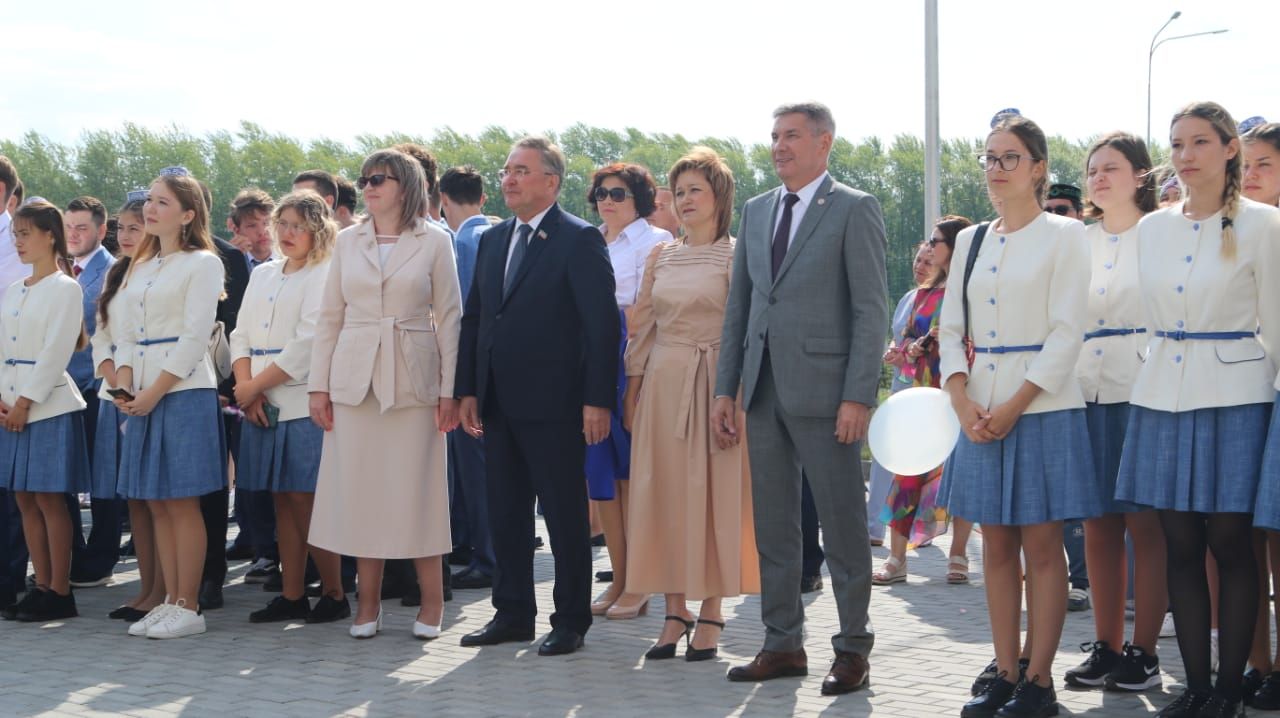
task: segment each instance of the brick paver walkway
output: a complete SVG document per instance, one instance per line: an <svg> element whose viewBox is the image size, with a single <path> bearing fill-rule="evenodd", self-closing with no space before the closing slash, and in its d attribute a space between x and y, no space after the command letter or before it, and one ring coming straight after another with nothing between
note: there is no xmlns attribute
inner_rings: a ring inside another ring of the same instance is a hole
<svg viewBox="0 0 1280 718"><path fill-rule="evenodd" d="M136 587L135 563L121 563L113 585L76 592L82 617L56 625L0 623L0 715L151 716L589 716L658 718L668 716L957 716L973 677L990 658L977 536L971 546L974 583L955 587L944 582L947 538L910 555L909 582L875 590L871 609L877 633L870 690L836 698L820 696L819 686L831 656L828 638L837 628L836 608L829 590L807 596L809 677L758 684L733 684L724 679L726 668L753 656L762 637L757 597L726 601L727 626L718 661L690 664L680 660L645 663L641 657L657 635L664 611L659 597L646 616L630 621L599 620L587 636L585 649L569 657L539 658L535 644L509 644L477 650L459 647L458 638L484 624L491 615L487 591L459 591L446 607L444 636L426 644L409 635L416 610L386 601L384 631L374 640L356 641L347 636L348 623L249 625L246 614L264 605L269 595L238 580L247 564L234 565L225 608L208 613L208 634L169 642L126 637L124 622L107 620L104 614L130 597ZM1070 614L1055 671L1065 715L1130 716L1147 714L1172 699L1169 693L1122 695L1062 690L1061 673L1081 659L1077 644L1092 637L1091 613ZM544 611L551 605L551 555L544 550L537 553L538 598ZM1163 639L1165 691L1179 690L1180 669L1174 639ZM608 568L604 549L597 549L596 569ZM543 614L538 632L550 630ZM877 564L887 550L878 548Z"/></svg>

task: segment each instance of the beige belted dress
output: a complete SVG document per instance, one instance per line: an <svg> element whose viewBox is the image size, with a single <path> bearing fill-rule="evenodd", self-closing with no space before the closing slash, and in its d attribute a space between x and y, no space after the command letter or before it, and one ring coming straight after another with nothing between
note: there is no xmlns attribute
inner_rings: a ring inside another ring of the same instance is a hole
<svg viewBox="0 0 1280 718"><path fill-rule="evenodd" d="M752 516L749 469L745 442L726 450L719 449L710 433L709 414L713 396L720 337L731 273L734 240L728 237L706 246L691 246L678 242L660 243L649 257L631 320L631 334L625 357L628 380L643 377L632 429L627 591L634 593L683 593L691 600L758 592L760 580Z"/></svg>
<svg viewBox="0 0 1280 718"><path fill-rule="evenodd" d="M435 412L440 396L451 397L460 325L461 299L451 240L445 232L421 220L401 234L385 257L380 254L371 221L356 225L339 233L315 333L309 392L328 392L333 405L334 429L325 433L309 537L311 545L348 555L373 558L413 558L444 554L451 550L445 435L436 428Z"/></svg>

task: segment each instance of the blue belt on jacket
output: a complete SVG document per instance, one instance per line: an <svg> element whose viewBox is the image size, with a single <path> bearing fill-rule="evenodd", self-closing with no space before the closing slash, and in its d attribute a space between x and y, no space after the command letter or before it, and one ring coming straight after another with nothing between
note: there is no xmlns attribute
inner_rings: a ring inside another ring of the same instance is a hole
<svg viewBox="0 0 1280 718"><path fill-rule="evenodd" d="M1235 340L1256 337L1256 332L1240 331L1203 332L1171 331L1158 331L1154 332L1157 337L1170 339L1174 341L1199 340Z"/></svg>
<svg viewBox="0 0 1280 718"><path fill-rule="evenodd" d="M7 359L3 361L5 365L13 366L18 365L34 365L37 363L33 360L13 359Z"/></svg>
<svg viewBox="0 0 1280 718"><path fill-rule="evenodd" d="M984 347L974 346L973 349L976 353L993 354L1019 353L1026 352L1038 352L1043 349L1043 345L1013 345L1009 346L1002 346Z"/></svg>
<svg viewBox="0 0 1280 718"><path fill-rule="evenodd" d="M283 349L269 349L251 348L249 353L253 356L265 356L274 355L282 353Z"/></svg>
<svg viewBox="0 0 1280 718"><path fill-rule="evenodd" d="M1092 339L1116 336L1126 336L1134 334L1144 334L1147 330L1144 328L1105 328L1085 333L1084 340L1087 341Z"/></svg>
<svg viewBox="0 0 1280 718"><path fill-rule="evenodd" d="M165 337L161 338L154 338L142 339L136 342L139 346L147 346L170 343L175 343L179 341L179 337Z"/></svg>

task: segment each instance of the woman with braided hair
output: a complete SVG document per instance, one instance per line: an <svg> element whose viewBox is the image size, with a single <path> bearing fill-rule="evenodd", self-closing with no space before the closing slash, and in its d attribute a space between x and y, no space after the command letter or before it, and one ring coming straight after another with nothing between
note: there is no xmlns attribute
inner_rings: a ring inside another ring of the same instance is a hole
<svg viewBox="0 0 1280 718"><path fill-rule="evenodd" d="M1171 160L1184 191L1183 201L1146 216L1138 226L1138 265L1149 338L1147 356L1135 379L1115 498L1157 509L1168 552L1168 587L1181 655L1186 671L1186 692L1159 713L1160 717L1240 715L1242 675L1250 648L1258 601L1258 578L1251 535L1276 371L1273 350L1280 345L1280 255L1280 212L1242 197L1241 148L1234 119L1216 102L1188 104L1171 122ZM1216 686L1210 683L1210 601L1204 558L1207 547L1219 565L1219 668Z"/></svg>

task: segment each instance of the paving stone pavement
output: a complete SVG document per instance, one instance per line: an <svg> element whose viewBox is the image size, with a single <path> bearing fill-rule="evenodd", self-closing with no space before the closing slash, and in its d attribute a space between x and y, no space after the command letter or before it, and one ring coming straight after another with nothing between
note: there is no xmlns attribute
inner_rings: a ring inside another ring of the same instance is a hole
<svg viewBox="0 0 1280 718"><path fill-rule="evenodd" d="M948 536L909 555L909 582L875 590L871 609L877 635L869 690L829 699L818 692L831 655L829 637L838 627L835 605L829 590L806 596L810 677L757 684L728 683L726 668L752 658L762 638L757 596L725 601L727 623L718 660L693 665L680 660L645 662L641 657L657 636L664 612L661 597L654 598L647 616L628 621L599 620L587 635L585 649L569 657L539 658L535 643L471 649L458 646L460 636L483 625L491 615L487 590L458 591L446 606L444 635L425 644L409 635L416 611L386 600L384 630L376 639L355 642L347 634L348 622L324 625L247 623L247 613L264 605L271 595L240 581L248 563L234 564L224 609L208 612L208 634L169 642L127 637L124 622L105 619L106 612L132 597L137 581L135 562L121 563L111 586L76 591L81 617L48 626L0 622L0 716L335 716L690 716L958 716L972 679L991 657L982 584L979 535L970 544L974 582L956 587L944 582ZM1091 612L1069 614L1055 673L1064 715L1101 716L1148 715L1171 700L1182 672L1173 638L1161 641L1166 692L1137 695L1062 690L1061 674L1082 658L1078 643L1093 639ZM551 605L552 554L542 549L536 555L541 634L549 630L545 613ZM596 548L595 568L609 568L605 550ZM877 566L887 550L876 548Z"/></svg>

